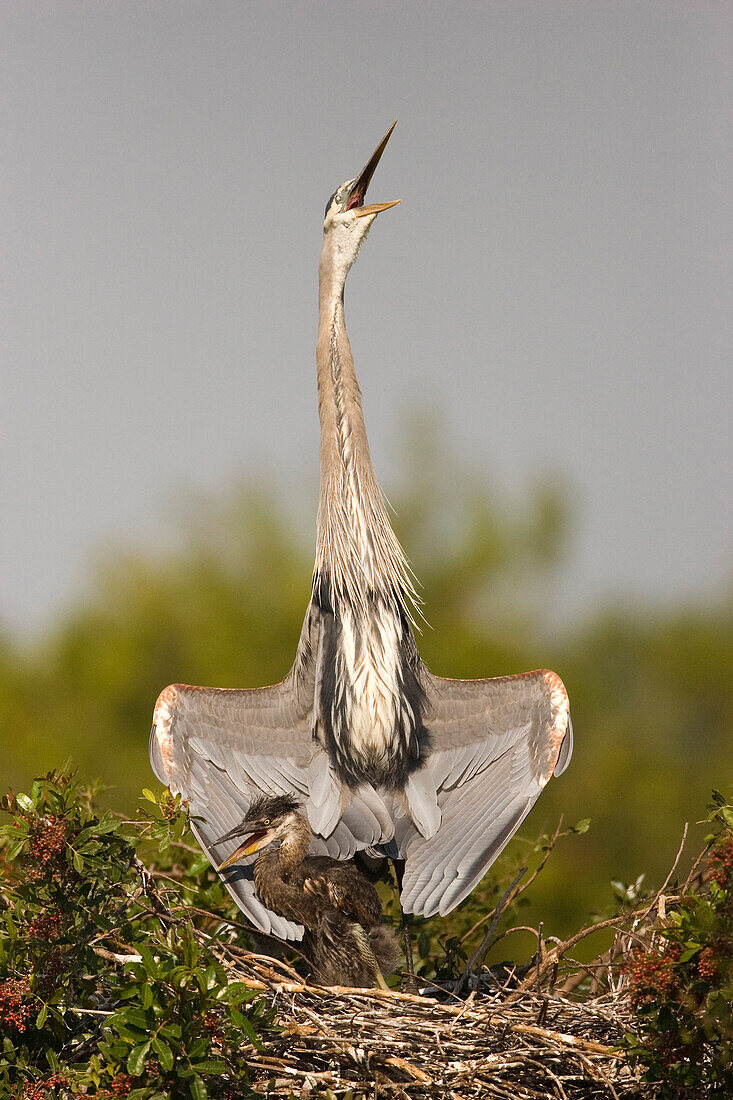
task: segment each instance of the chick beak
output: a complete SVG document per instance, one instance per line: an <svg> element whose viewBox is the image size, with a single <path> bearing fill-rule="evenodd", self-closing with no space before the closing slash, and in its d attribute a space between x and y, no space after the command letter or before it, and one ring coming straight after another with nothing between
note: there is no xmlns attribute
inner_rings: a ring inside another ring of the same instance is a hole
<svg viewBox="0 0 733 1100"><path fill-rule="evenodd" d="M221 871L239 862L245 857L255 853L263 846L268 834L268 830L262 830L251 833L248 837L227 859L217 866L217 871Z"/></svg>

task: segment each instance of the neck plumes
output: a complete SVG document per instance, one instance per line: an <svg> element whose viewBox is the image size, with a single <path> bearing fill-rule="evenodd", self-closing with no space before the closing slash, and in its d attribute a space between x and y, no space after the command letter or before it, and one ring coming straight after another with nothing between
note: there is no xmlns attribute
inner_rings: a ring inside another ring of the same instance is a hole
<svg viewBox="0 0 733 1100"><path fill-rule="evenodd" d="M361 396L345 324L343 294L346 271L326 236L319 271L319 323L317 347L317 368L321 433L320 462L320 488L314 585L328 583L332 599L345 599L356 609L364 609L375 594L395 600L408 616L410 603L416 599L407 561L393 531L372 464L361 405Z"/></svg>

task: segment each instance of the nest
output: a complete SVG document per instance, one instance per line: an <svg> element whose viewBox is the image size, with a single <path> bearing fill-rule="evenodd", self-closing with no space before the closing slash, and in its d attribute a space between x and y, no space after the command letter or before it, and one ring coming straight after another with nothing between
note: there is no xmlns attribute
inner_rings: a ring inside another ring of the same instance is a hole
<svg viewBox="0 0 733 1100"><path fill-rule="evenodd" d="M472 991L462 1000L429 986L419 994L336 987L327 989L308 985L283 962L229 947L221 954L236 978L259 990L275 1010L279 1035L268 1040L267 1051L248 1050L246 1058L255 1092L274 1097L309 1097L329 1092L335 1097L424 1098L530 1100L547 1097L616 1100L644 1095L643 1089L618 1046L630 1022L626 1001L612 992L581 1002L562 992L538 991L521 987L485 992Z"/></svg>
<svg viewBox="0 0 733 1100"><path fill-rule="evenodd" d="M536 1100L553 1097L563 1100L619 1100L652 1096L620 1044L634 1027L621 964L632 944L640 940L648 920L665 902L664 892L680 859L682 844L665 884L642 910L593 923L563 942L543 939L542 926L536 931L537 950L530 964L516 970L487 970L482 964L504 905L524 890L540 871L560 832L559 825L543 860L525 885L519 886L520 874L491 913L487 914L485 935L459 980L442 986L429 984L417 994L373 989L321 988L309 984L284 961L219 942L212 948L235 978L258 990L275 1010L278 1036L268 1038L267 1051L250 1048L245 1055L255 1092L272 1097L343 1097L347 1100L445 1098L449 1100ZM603 929L614 933L611 947L588 965L575 961L570 953L581 940Z"/></svg>
<svg viewBox="0 0 733 1100"><path fill-rule="evenodd" d="M688 827L665 883L647 903L586 927L565 941L543 938L542 928L517 927L509 930L535 933L538 947L529 965L513 969L484 967L485 952L502 937L493 935L503 908L537 878L560 832L559 824L540 864L523 886L520 873L499 902L471 931L483 924L487 928L462 977L445 985L429 984L417 993L311 985L278 955L277 941L262 939L275 954L258 954L201 932L197 934L235 979L258 991L275 1011L275 1031L268 1034L266 1049L242 1043L254 1091L268 1097L367 1100L444 1098L448 1100L541 1100L551 1097L561 1100L649 1100L655 1093L629 1061L621 1041L635 1029L622 962L633 945L648 942L655 920L664 918L666 904L679 899L665 893L680 860ZM602 929L614 934L611 946L589 964L578 963L570 954L580 941ZM160 916L164 910L149 880L147 890ZM689 887L702 856L694 864L683 890ZM249 929L235 921L225 922L232 928Z"/></svg>

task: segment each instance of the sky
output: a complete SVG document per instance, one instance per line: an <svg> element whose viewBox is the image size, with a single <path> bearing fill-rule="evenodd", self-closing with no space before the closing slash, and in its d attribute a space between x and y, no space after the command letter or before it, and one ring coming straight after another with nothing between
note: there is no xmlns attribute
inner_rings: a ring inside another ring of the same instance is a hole
<svg viewBox="0 0 733 1100"><path fill-rule="evenodd" d="M376 469L387 491L399 481L404 418L427 409L438 417L450 448L511 500L522 498L538 478L557 477L567 486L574 512L569 557L557 588L568 615L584 615L603 600L715 599L733 576L733 493L730 197L733 9L729 3L621 2L298 2L150 0L1 0L0 10L0 293L0 630L22 638L38 633L85 592L98 548L165 546L177 501L191 488L216 494L240 479L274 479L286 509L297 499L315 516L318 432L314 361L317 268L324 204L337 185L358 173L393 119L400 119L370 188L371 201L403 200L377 219L347 285L347 316Z"/></svg>

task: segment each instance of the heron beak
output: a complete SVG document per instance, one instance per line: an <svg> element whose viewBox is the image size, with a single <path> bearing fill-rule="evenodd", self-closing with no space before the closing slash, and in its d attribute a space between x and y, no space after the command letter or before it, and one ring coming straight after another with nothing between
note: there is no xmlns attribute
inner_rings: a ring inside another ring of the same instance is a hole
<svg viewBox="0 0 733 1100"><path fill-rule="evenodd" d="M378 204L368 207L363 207L364 198L370 182L396 124L396 119L380 143L367 164L363 169L353 184L349 197L343 210L355 210L358 216L364 216L369 213L375 214L396 204L396 202Z"/></svg>
<svg viewBox="0 0 733 1100"><path fill-rule="evenodd" d="M355 216L360 217L372 214L376 214L382 211L392 207L398 204L401 200L392 200L394 201L383 203L378 203L363 207L355 208L354 211Z"/></svg>
<svg viewBox="0 0 733 1100"><path fill-rule="evenodd" d="M242 858L253 854L268 843L269 830L261 830L251 834L227 859L217 866L217 871L221 871L241 861Z"/></svg>

